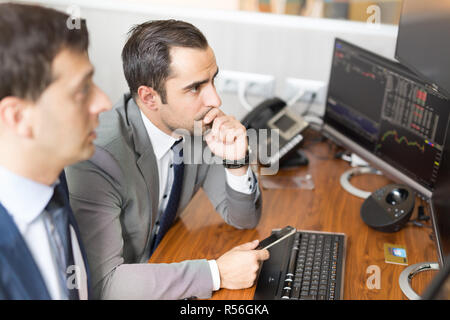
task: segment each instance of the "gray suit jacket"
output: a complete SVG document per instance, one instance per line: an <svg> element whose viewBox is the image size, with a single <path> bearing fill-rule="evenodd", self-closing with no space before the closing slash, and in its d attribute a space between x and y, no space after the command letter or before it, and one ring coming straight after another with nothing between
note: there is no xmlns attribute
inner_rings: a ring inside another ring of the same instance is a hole
<svg viewBox="0 0 450 320"><path fill-rule="evenodd" d="M156 158L137 105L129 95L125 96L111 111L101 114L99 127L97 131L96 152L91 159L66 168L71 204L80 228L82 238L87 250L88 261L91 269L94 299L177 299L189 297L210 298L213 286L212 277L207 260L190 260L179 263L163 264L147 264L154 233L154 225L157 218L159 198L159 182ZM261 209L260 191L247 195L231 189L226 182L225 171L223 165L186 164L181 198L177 216L181 213L198 190L202 187L217 211L227 223L238 228L254 228L260 219ZM189 152L185 143L184 153Z"/></svg>

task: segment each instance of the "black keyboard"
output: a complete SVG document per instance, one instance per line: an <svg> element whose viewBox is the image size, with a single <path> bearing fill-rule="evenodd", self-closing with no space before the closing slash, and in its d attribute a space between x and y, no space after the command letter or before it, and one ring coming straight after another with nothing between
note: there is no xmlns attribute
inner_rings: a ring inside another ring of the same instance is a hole
<svg viewBox="0 0 450 320"><path fill-rule="evenodd" d="M321 232L297 231L296 233L268 249L270 253L270 259L264 261L259 275L254 300L288 299L295 300L336 300L343 299L343 282L346 247L346 234Z"/></svg>

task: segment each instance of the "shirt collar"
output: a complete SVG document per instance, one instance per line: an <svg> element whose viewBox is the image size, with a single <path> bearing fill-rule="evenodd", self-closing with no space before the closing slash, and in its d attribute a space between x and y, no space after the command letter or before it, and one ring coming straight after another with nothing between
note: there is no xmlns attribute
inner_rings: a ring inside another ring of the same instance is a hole
<svg viewBox="0 0 450 320"><path fill-rule="evenodd" d="M45 185L15 174L0 165L0 201L7 211L11 215L21 231L36 219L45 208L53 195L55 185L59 183L59 180L51 186Z"/></svg>
<svg viewBox="0 0 450 320"><path fill-rule="evenodd" d="M156 158L159 160L169 151L172 146L178 139L166 134L154 125L145 115L141 110L140 112L146 129L154 150Z"/></svg>

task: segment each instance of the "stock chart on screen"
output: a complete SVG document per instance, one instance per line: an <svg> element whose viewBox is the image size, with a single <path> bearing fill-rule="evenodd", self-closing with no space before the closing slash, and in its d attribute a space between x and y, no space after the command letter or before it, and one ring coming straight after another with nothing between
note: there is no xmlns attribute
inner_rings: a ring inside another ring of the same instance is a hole
<svg viewBox="0 0 450 320"><path fill-rule="evenodd" d="M387 163L411 177L427 188L432 189L436 181L445 140L448 119L450 112L450 103L448 99L435 91L404 66L379 56L341 40L336 40L324 121Z"/></svg>

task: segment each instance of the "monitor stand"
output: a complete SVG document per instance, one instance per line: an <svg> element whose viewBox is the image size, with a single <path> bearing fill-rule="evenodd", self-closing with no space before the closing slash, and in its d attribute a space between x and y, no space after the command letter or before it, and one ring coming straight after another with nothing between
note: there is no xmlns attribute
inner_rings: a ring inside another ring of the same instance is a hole
<svg viewBox="0 0 450 320"><path fill-rule="evenodd" d="M346 171L341 175L340 180L341 186L348 192L358 197L365 199L370 196L371 192L365 191L357 188L351 184L350 179L355 176L365 174L371 174L382 175L382 172L376 169L369 167L357 167Z"/></svg>
<svg viewBox="0 0 450 320"><path fill-rule="evenodd" d="M436 262L424 262L420 263L414 264L404 269L400 275L399 280L399 284L402 291L409 300L419 300L422 298L412 289L411 284L412 278L417 274L424 271L439 270L439 264Z"/></svg>

